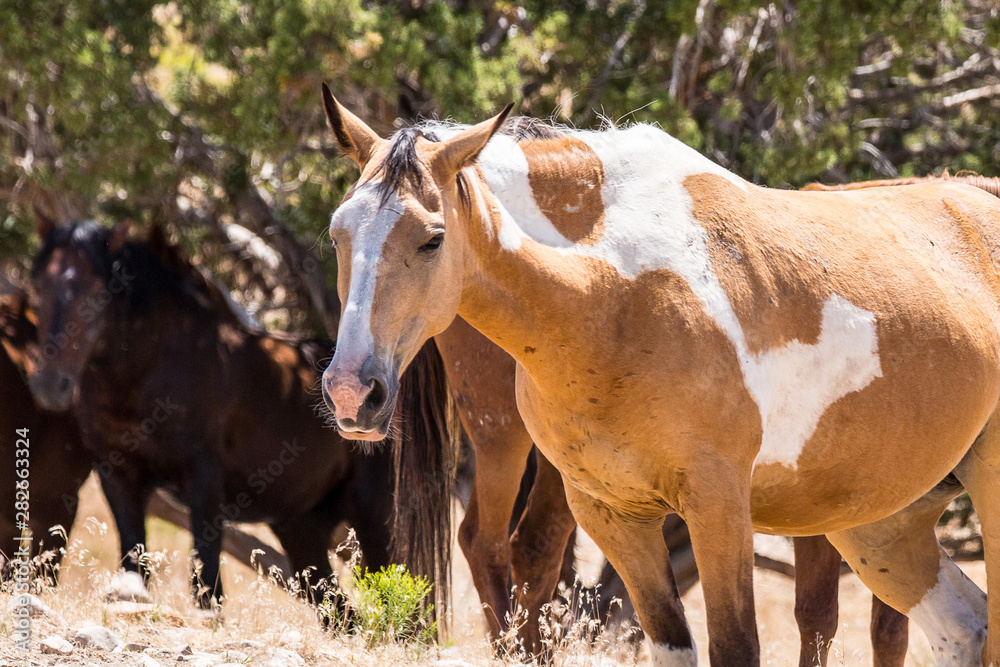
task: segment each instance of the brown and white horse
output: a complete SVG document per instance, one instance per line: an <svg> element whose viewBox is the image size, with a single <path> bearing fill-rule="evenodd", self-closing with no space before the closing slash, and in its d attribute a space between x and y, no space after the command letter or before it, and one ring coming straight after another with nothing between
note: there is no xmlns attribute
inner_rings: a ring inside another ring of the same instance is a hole
<svg viewBox="0 0 1000 667"><path fill-rule="evenodd" d="M980 189L947 183L833 193L769 190L745 182L659 130L646 126L600 132L566 131L531 141L497 133L507 113L473 127L411 127L384 141L323 90L329 121L342 148L361 165L362 175L333 216L329 232L337 247L343 314L337 352L323 380L346 436L374 439L385 433L399 375L426 339L445 330L457 313L518 360L517 406L534 441L562 474L573 515L623 576L658 664L692 665L697 658L668 565L660 524L674 510L688 522L706 601L712 663L719 665L759 665L752 585L754 531L791 535L826 534L871 590L924 629L939 664L1000 663L1000 633L986 637L987 617L1000 623L1000 596L989 601L942 551L933 528L945 504L965 486L981 515L988 578L1000 580L1000 498L994 493L1000 456L1000 429L992 418L1000 398L1000 282L993 254L1000 245L1000 204Z"/></svg>

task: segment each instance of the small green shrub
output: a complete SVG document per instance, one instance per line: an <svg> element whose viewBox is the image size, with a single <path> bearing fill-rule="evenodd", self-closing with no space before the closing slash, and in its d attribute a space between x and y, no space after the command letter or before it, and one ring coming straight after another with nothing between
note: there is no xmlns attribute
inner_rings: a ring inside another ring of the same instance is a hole
<svg viewBox="0 0 1000 667"><path fill-rule="evenodd" d="M358 568L354 569L356 592L354 603L356 614L356 631L366 636L367 646L371 648L379 644L390 642L427 645L435 641L437 634L437 624L431 620L434 606L426 601L433 587L424 577L414 577L401 565L391 565L374 572Z"/></svg>

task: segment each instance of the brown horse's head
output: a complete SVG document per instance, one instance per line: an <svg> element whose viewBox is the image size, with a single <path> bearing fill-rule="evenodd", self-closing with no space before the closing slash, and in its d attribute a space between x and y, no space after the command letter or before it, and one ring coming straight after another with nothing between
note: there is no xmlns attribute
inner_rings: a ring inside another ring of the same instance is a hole
<svg viewBox="0 0 1000 667"><path fill-rule="evenodd" d="M123 223L112 229L102 228L92 221L60 226L42 222L38 229L43 243L33 267L31 300L38 319L38 359L29 381L30 388L37 402L45 409L60 411L70 407L80 376L102 332L107 316L106 311L115 290L125 290L124 277L115 273L113 258L127 237L128 223Z"/></svg>
<svg viewBox="0 0 1000 667"><path fill-rule="evenodd" d="M324 397L346 438L376 440L385 437L394 406L399 376L428 338L446 329L458 311L468 259L463 256L463 228L454 222L464 194L460 171L474 159L503 122L510 107L495 118L462 131L439 143L431 134L413 128L402 130L387 142L337 102L324 83L323 96L328 121L342 150L361 166L361 175L332 217L329 231L337 252L342 311L336 353L323 378Z"/></svg>

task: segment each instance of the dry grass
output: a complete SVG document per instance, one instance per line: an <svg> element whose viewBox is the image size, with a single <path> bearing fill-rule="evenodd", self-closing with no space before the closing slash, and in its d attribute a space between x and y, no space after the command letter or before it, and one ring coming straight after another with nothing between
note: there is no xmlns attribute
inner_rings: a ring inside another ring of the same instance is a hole
<svg viewBox="0 0 1000 667"><path fill-rule="evenodd" d="M221 658L264 665L278 647L296 652L307 665L381 665L404 664L431 665L443 660L459 660L477 665L513 664L518 660L494 660L484 639L477 598L463 557L456 555L450 641L444 646L421 653L395 646L366 649L362 638L322 631L311 608L298 602L248 568L227 558L223 564L223 583L227 593L222 624L202 617L193 606L187 589L189 534L157 519L149 523L149 550L155 569L154 610L134 613L105 601L102 594L117 562L117 539L106 503L91 479L81 492L81 518L73 530L60 588L43 592L42 599L56 613L33 620L33 644L53 633L70 638L77 628L90 624L105 625L126 643L142 648L161 665L176 664L178 646L185 644ZM763 664L796 665L799 638L793 615L793 584L787 577L759 570L754 581ZM841 579L841 626L834 644L831 665L871 665L868 625L871 596L855 577L848 576ZM0 643L0 665L138 665L140 658L129 651L116 654L78 650L66 658L17 651L5 625ZM627 646L619 642L601 642L595 647L579 638L585 628L580 623L555 653L557 667L622 664L633 661ZM684 602L699 650L699 662L708 664L704 601L698 585L685 596ZM916 667L931 664L928 646L920 631L913 628L907 664ZM592 547L583 540L580 553L583 579L594 578L599 561ZM962 565L974 580L985 587L985 570L980 562ZM250 529L265 541L274 542L268 529L257 526ZM644 648L637 657L639 665L649 662Z"/></svg>

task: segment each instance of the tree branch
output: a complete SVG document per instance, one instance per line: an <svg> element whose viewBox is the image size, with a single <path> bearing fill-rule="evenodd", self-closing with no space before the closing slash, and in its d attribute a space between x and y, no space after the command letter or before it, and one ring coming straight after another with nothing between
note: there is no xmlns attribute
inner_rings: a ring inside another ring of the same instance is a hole
<svg viewBox="0 0 1000 667"><path fill-rule="evenodd" d="M310 249L299 243L287 226L277 219L270 204L244 171L246 159L237 149L212 143L197 124L170 110L157 94L140 81L136 86L136 94L140 100L160 108L170 116L174 124L173 129L178 148L174 158L180 167L190 167L223 184L236 214L237 222L263 239L279 253L289 274L290 281L304 292L315 320L322 324L328 332L336 332L339 322L340 303L335 290L327 289L320 263Z"/></svg>

